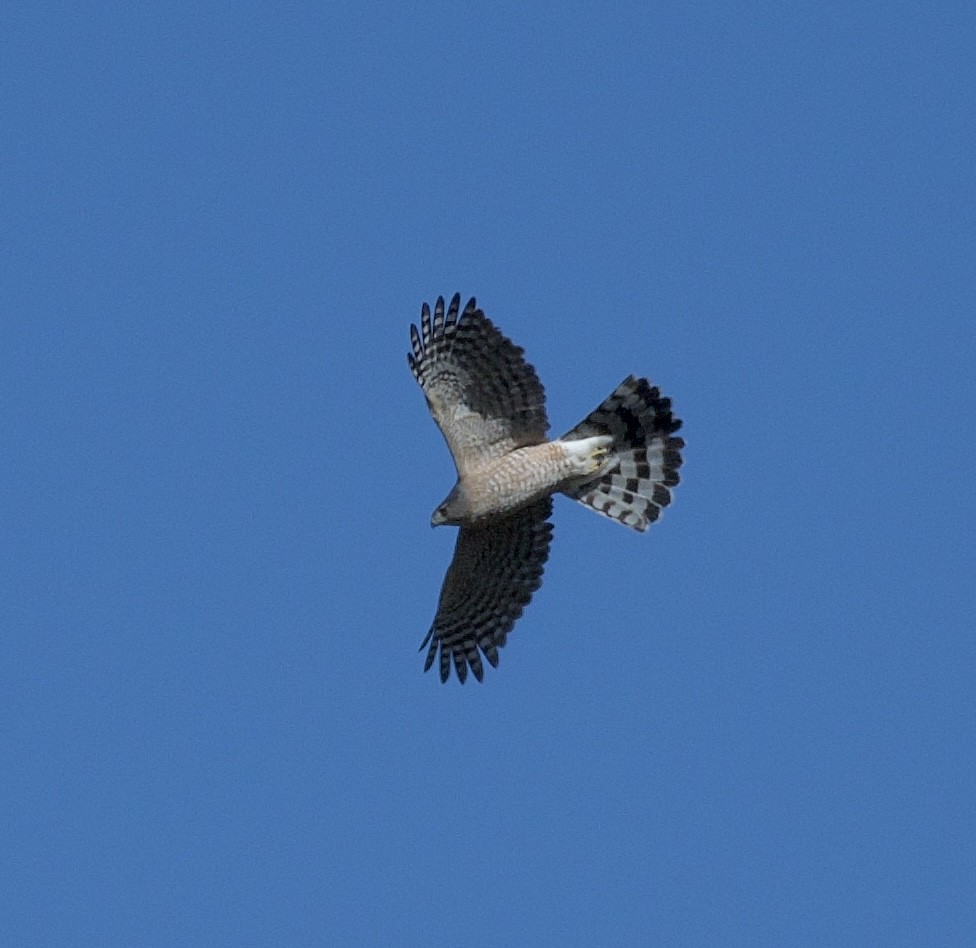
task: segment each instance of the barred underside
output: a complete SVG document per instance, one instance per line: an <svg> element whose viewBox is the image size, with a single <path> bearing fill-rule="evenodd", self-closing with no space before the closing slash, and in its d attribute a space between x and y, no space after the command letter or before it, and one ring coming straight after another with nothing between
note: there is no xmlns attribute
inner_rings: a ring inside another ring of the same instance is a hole
<svg viewBox="0 0 976 948"><path fill-rule="evenodd" d="M499 516L503 516L542 497L551 495L575 471L574 462L560 440L516 449L500 458L491 460L468 473L462 480L466 493L466 509L463 522L474 523Z"/></svg>
<svg viewBox="0 0 976 948"><path fill-rule="evenodd" d="M682 463L683 439L671 435L681 428L681 421L673 416L670 399L665 397L645 379L630 376L594 411L560 440L573 440L602 434L614 437L611 451L617 462L599 478L564 490L565 494L605 516L639 531L644 531L672 500L671 489L679 483L678 469Z"/></svg>

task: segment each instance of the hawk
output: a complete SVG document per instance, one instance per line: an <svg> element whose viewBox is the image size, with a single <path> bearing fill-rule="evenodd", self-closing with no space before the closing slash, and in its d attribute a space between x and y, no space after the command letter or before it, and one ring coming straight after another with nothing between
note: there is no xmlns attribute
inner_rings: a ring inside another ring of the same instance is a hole
<svg viewBox="0 0 976 948"><path fill-rule="evenodd" d="M552 536L552 495L558 492L623 525L642 532L659 517L679 479L684 441L675 435L682 422L672 415L671 402L644 378L627 377L599 407L559 439L549 441L544 389L533 367L524 360L523 351L500 332L471 299L459 315L460 295L456 293L446 311L443 296L437 299L432 317L428 304L422 306L419 332L413 324L408 362L453 457L458 475L454 488L432 514L431 524L460 526L452 561L444 580L434 620L420 648L429 646L424 671L431 669L439 650L440 681L447 682L452 664L461 684L470 670L478 681L483 680L483 657L496 668L499 650L540 583Z"/></svg>

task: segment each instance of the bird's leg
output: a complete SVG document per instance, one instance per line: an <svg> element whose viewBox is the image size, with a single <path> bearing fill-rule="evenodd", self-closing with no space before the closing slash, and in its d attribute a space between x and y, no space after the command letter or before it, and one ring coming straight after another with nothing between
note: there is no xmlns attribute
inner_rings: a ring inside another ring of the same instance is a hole
<svg viewBox="0 0 976 948"><path fill-rule="evenodd" d="M611 453L612 437L601 435L574 441L564 442L576 469L574 473L578 476L590 476L598 474L607 469L608 463L612 457Z"/></svg>

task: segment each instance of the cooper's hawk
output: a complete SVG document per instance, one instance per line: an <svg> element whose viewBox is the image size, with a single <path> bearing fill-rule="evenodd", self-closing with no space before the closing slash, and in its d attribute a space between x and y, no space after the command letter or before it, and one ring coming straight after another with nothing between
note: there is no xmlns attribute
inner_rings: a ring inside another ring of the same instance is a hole
<svg viewBox="0 0 976 948"><path fill-rule="evenodd" d="M630 376L591 414L560 439L548 441L544 390L533 367L524 361L523 352L498 330L471 299L459 316L460 294L455 294L445 314L444 298L437 299L432 320L428 304L422 306L420 332L412 325L409 364L452 454L459 475L456 485L432 516L432 525L450 524L460 526L454 556L443 583L435 619L420 648L429 647L424 670L430 670L439 648L441 682L448 679L452 660L459 681L465 682L469 667L479 682L483 677L482 654L493 667L510 631L540 583L552 535L552 494L559 492L636 531L644 531L671 501L671 488L678 484L684 441L673 435L682 425L672 414L670 401L645 379Z"/></svg>

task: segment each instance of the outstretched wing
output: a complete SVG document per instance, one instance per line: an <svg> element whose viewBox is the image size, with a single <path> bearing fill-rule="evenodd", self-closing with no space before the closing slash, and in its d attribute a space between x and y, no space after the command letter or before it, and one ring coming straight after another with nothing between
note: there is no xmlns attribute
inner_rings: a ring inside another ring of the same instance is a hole
<svg viewBox="0 0 976 948"><path fill-rule="evenodd" d="M481 461L506 454L515 448L543 442L548 427L544 390L533 367L524 360L523 352L498 330L471 299L459 317L460 294L455 294L445 315L443 296L437 299L432 320L428 304L422 306L420 331L411 324L412 352L407 355L410 367L425 395L431 414L442 432L461 476Z"/></svg>
<svg viewBox="0 0 976 948"><path fill-rule="evenodd" d="M504 518L483 526L461 528L452 562L446 575L434 621L420 648L429 645L424 671L430 669L440 649L440 681L447 682L452 661L458 678L463 684L470 669L479 682L483 677L482 654L494 668L498 663L498 649L504 645L508 634L540 584L552 536L552 524L547 522L552 510L552 497L547 497Z"/></svg>

